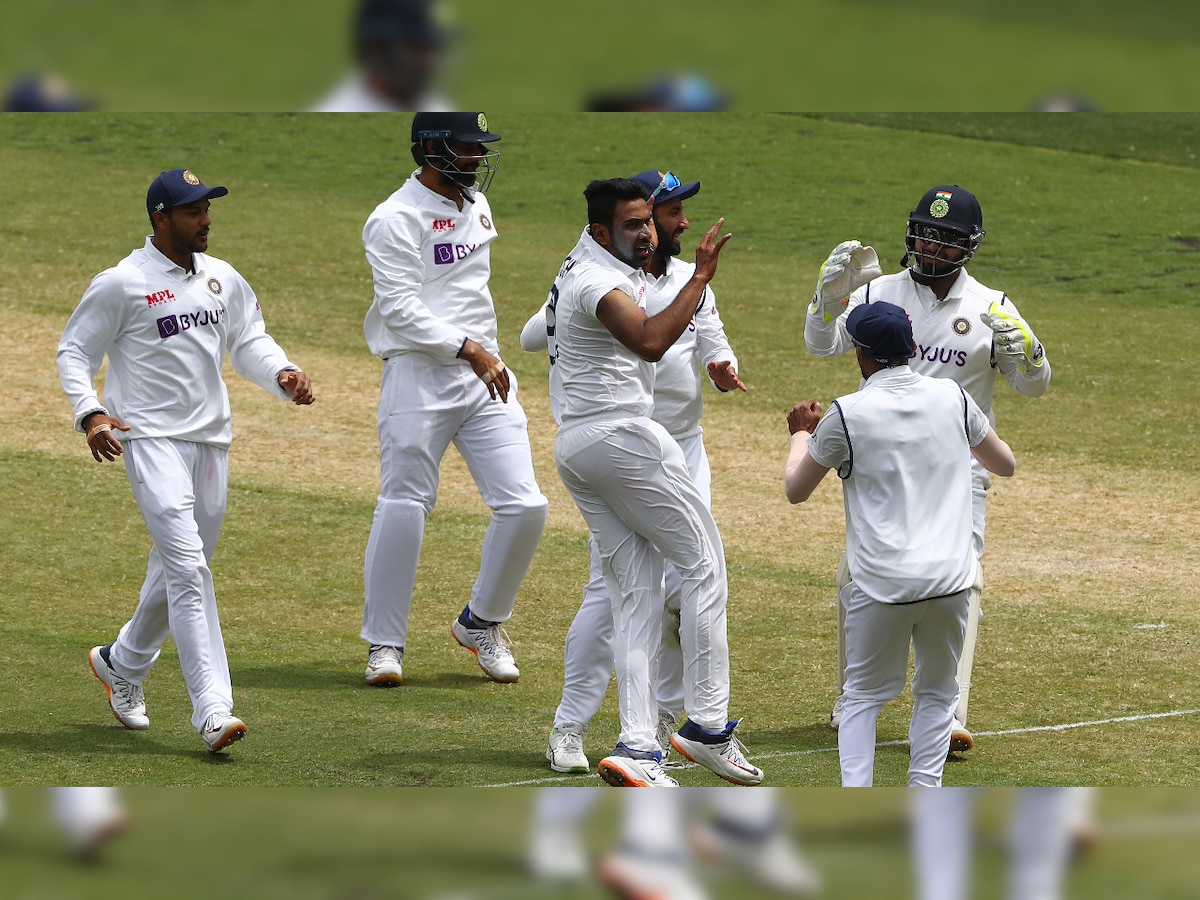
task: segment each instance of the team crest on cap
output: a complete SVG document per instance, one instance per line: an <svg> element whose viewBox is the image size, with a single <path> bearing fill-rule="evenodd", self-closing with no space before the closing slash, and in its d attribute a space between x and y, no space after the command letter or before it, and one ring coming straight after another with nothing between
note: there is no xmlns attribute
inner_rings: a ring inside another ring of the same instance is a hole
<svg viewBox="0 0 1200 900"><path fill-rule="evenodd" d="M487 132L488 128L486 117L484 113L480 112L477 119L477 123L478 127L481 132Z"/></svg>
<svg viewBox="0 0 1200 900"><path fill-rule="evenodd" d="M957 335L964 336L970 333L972 329L972 324L968 318L960 316L954 318L951 324L951 328Z"/></svg>
<svg viewBox="0 0 1200 900"><path fill-rule="evenodd" d="M193 186L201 184L200 179L189 170L184 170L181 176L184 181Z"/></svg>
<svg viewBox="0 0 1200 900"><path fill-rule="evenodd" d="M939 195L931 204L929 210L931 216L935 218L941 218L946 216L950 209L949 204L943 195Z"/></svg>
<svg viewBox="0 0 1200 900"><path fill-rule="evenodd" d="M487 216L481 214L479 218L480 224L487 230L492 230L492 224Z"/></svg>
<svg viewBox="0 0 1200 900"><path fill-rule="evenodd" d="M210 277L206 283L207 289L216 296L220 296L223 290L223 288L219 280L214 277Z"/></svg>

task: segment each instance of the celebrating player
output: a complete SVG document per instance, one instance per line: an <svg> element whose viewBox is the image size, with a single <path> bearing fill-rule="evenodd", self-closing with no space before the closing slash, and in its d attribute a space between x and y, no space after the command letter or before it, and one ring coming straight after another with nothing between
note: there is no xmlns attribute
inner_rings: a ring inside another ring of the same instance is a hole
<svg viewBox="0 0 1200 900"><path fill-rule="evenodd" d="M210 752L217 752L246 734L246 724L233 714L232 688L209 565L226 508L229 446L232 438L230 405L220 369L227 349L236 371L271 393L305 406L315 400L310 381L266 332L256 295L230 264L207 254L211 199L228 194L226 187L207 187L188 169L162 172L150 185L145 202L153 230L145 245L94 278L67 324L56 354L62 386L73 405L76 429L86 434L89 449L97 462L124 456L129 481L153 541L147 573L135 611L113 642L90 650L89 665L108 691L111 709L122 724L135 731L150 728L142 686L168 636L174 639L193 708L192 722ZM109 361L103 406L92 382L106 354Z"/></svg>
<svg viewBox="0 0 1200 900"><path fill-rule="evenodd" d="M901 692L906 680L910 641L915 658L908 786L940 786L952 724L952 702L957 692L956 671L966 627L968 600L979 566L973 545L970 505L972 456L989 471L1007 477L1016 469L1012 453L962 387L950 381L920 376L907 366L918 351L908 314L897 305L878 300L857 306L845 321L864 381L862 390L834 401L833 412L821 419L819 404L811 400L796 404L787 416L792 444L785 475L785 492L792 503L804 502L832 467L843 481L846 524L846 579L838 594L844 613L846 673L839 745L843 786L872 785L877 721L882 706Z"/></svg>
<svg viewBox="0 0 1200 900"><path fill-rule="evenodd" d="M499 357L496 318L489 289L490 245L497 233L485 192L493 176L499 151L485 147L501 138L489 131L483 112L417 113L412 122L412 152L419 168L367 218L362 237L376 292L363 326L368 348L384 360L378 420L381 462L381 490L365 555L365 601L361 637L370 643L366 682L378 686L400 685L410 610L425 522L436 501L440 462L451 441L460 451L492 516L483 541L480 570L468 602L450 628L456 641L473 652L486 675L497 682L517 682L520 673L501 626L513 613L517 592L532 561L545 524L547 503L535 480L525 414L517 399L517 381Z"/></svg>
<svg viewBox="0 0 1200 900"><path fill-rule="evenodd" d="M710 472L700 424L703 407L701 370L705 370L718 390L747 390L737 374L738 363L724 331L712 290L709 286L692 322L654 367L652 418L664 426L682 448L689 469L706 503L710 503ZM564 653L564 685L547 746L547 758L555 771L585 773L591 768L583 749L583 734L600 707L613 671L613 614L595 541L589 540L591 568L581 605L568 631ZM674 173L651 170L633 176L652 191L652 214L657 238L655 251L644 269L648 277L645 310L651 315L668 306L691 276L695 265L675 259L682 252L681 235L691 226L682 204L700 191L700 182L683 183ZM664 753L669 753L669 740L684 706L682 662L678 631L681 585L676 569L666 564L666 616L656 689L659 710L658 741ZM526 324L520 340L525 350L543 350L548 346L544 305Z"/></svg>
<svg viewBox="0 0 1200 900"><path fill-rule="evenodd" d="M696 268L667 307L651 317L645 311L648 278L643 269L653 256L656 235L650 205L653 190L632 178L590 182L585 192L589 224L560 269L547 302L551 406L559 426L555 454L558 471L586 521L598 551L612 606L621 731L615 752L600 763L599 772L611 784L629 786L675 786L675 782L662 770L651 662L661 642L664 603L661 588L664 558L675 565L682 582L680 637L685 667L685 704L689 719L670 739L675 750L732 782L760 784L763 773L746 760L727 717L729 677L726 619L727 584L723 547L708 505L689 472L681 449L663 426L651 419L653 367L688 327L716 271L719 254L730 236L718 237L722 219L703 236L696 250Z"/></svg>
<svg viewBox="0 0 1200 900"><path fill-rule="evenodd" d="M994 425L992 402L998 371L1015 391L1030 397L1041 397L1049 387L1051 370L1042 345L1006 293L985 287L968 273L965 265L973 258L984 236L981 207L973 194L956 185L939 185L927 191L908 218L902 272L882 277L874 251L853 240L839 244L824 263L805 323L805 342L811 354L824 358L850 352L854 345L845 325L849 315L858 305L884 300L902 307L910 317L918 350L909 367L923 374L952 379L963 387ZM954 702L954 725L948 749L957 752L971 750L975 741L966 726L975 642L980 616L982 568L972 589L966 639L958 674L959 690ZM982 465L974 464L971 501L975 554L981 558L984 550L985 500L992 481ZM846 678L842 610L839 603L838 686L840 691ZM842 717L843 699L840 695L831 713L830 726L837 730ZM843 560L838 573L838 589L842 588L847 572Z"/></svg>

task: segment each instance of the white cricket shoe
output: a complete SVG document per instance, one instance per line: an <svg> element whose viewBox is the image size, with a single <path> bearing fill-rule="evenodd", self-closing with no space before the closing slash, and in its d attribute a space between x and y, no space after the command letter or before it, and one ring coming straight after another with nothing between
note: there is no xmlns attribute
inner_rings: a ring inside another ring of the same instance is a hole
<svg viewBox="0 0 1200 900"><path fill-rule="evenodd" d="M677 723L673 715L664 711L660 711L658 724L656 728L656 740L663 753L661 764L664 768L683 768L685 764L681 760L671 758L671 745L670 741L671 735L675 732Z"/></svg>
<svg viewBox="0 0 1200 900"><path fill-rule="evenodd" d="M565 723L560 727L555 725L549 735L546 756L553 771L568 773L590 773L590 763L583 750L583 740L584 726L579 723Z"/></svg>
<svg viewBox="0 0 1200 900"><path fill-rule="evenodd" d="M216 753L228 746L242 739L247 731L247 727L243 721L231 714L213 713L206 719L202 731L202 735L208 752Z"/></svg>
<svg viewBox="0 0 1200 900"><path fill-rule="evenodd" d="M706 732L689 720L671 738L672 746L684 757L709 769L722 778L733 783L746 786L759 785L763 780L763 772L746 759L742 745L733 734L740 720L730 721L724 730L716 734Z"/></svg>
<svg viewBox="0 0 1200 900"><path fill-rule="evenodd" d="M818 893L822 886L821 879L803 858L781 824L777 824L764 833L756 835L742 832L711 822L700 825L693 831L692 841L697 853L702 857L720 864L736 867L761 886L773 892L795 897L809 897Z"/></svg>
<svg viewBox="0 0 1200 900"><path fill-rule="evenodd" d="M598 867L599 880L623 900L706 900L710 895L696 882L684 858L655 856L626 849L622 849L603 859Z"/></svg>
<svg viewBox="0 0 1200 900"><path fill-rule="evenodd" d="M508 644L507 637L499 623L482 628L469 628L456 618L452 624L451 629L453 636L460 645L474 653L480 666L488 677L495 681L503 683L514 683L518 681L520 673Z"/></svg>
<svg viewBox="0 0 1200 900"><path fill-rule="evenodd" d="M403 656L403 648L383 645L371 645L365 675L366 684L384 687L394 687L403 684L402 668Z"/></svg>
<svg viewBox="0 0 1200 900"><path fill-rule="evenodd" d="M836 731L839 729L843 714L845 697L842 693L836 700L830 715L829 726L832 730Z"/></svg>
<svg viewBox="0 0 1200 900"><path fill-rule="evenodd" d="M69 815L59 815L59 825L66 837L73 857L81 861L92 861L97 857L104 846L128 827L128 817L122 806L115 798L115 788L58 788L59 791L87 791L87 801L73 804Z"/></svg>
<svg viewBox="0 0 1200 900"><path fill-rule="evenodd" d="M959 753L969 751L974 748L974 740L972 734L968 731L964 724L960 722L957 716L955 716L952 723L952 729L949 748L949 752L954 753Z"/></svg>
<svg viewBox="0 0 1200 900"><path fill-rule="evenodd" d="M111 644L92 648L89 654L89 664L94 674L104 685L108 693L110 707L115 716L126 728L134 730L147 730L150 725L146 712L143 689L118 675L108 662Z"/></svg>
<svg viewBox="0 0 1200 900"><path fill-rule="evenodd" d="M618 743L613 754L602 760L598 766L598 773L605 782L615 787L678 787L678 783L664 771L661 765L661 751L640 751L629 748L623 743Z"/></svg>

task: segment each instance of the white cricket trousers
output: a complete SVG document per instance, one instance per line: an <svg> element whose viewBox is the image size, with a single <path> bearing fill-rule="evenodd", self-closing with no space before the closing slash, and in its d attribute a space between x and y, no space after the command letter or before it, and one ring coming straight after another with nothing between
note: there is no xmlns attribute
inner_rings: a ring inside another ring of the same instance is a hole
<svg viewBox="0 0 1200 900"><path fill-rule="evenodd" d="M675 565L681 580L680 642L683 656L685 704L689 718L702 728L718 732L726 726L729 695L729 668L726 620L727 584L723 546L713 517L687 468L682 451L665 429L647 417L592 421L560 429L555 447L557 470L581 512L598 547L611 602L614 625L614 656L621 723L620 741L633 750L659 751L656 739L657 713L652 668L661 642L664 604L662 585L664 558Z"/></svg>
<svg viewBox="0 0 1200 900"><path fill-rule="evenodd" d="M361 637L372 644L404 647L426 518L435 506L442 459L452 441L466 463L483 500L493 513L482 544L480 568L469 599L470 612L479 620L505 622L512 616L518 591L534 556L545 524L547 503L535 480L525 414L517 398L516 375L510 371L511 387L507 403L491 399L485 386L466 363L446 366L422 353L404 353L384 361L378 417L380 445L381 490L364 559L364 611Z"/></svg>
<svg viewBox="0 0 1200 900"><path fill-rule="evenodd" d="M212 712L229 713L233 710L232 685L219 621L210 563L227 505L228 451L223 447L166 438L140 438L125 442L124 460L128 479L152 540L146 575L133 616L121 629L111 649L110 662L117 673L133 683L142 685L168 636L174 640L193 710L192 723L198 732Z"/></svg>
<svg viewBox="0 0 1200 900"><path fill-rule="evenodd" d="M966 626L969 588L948 596L905 604L889 604L870 599L852 580L843 587L839 596L845 612L846 672L845 700L838 738L843 787L872 787L878 715L884 705L899 695L906 684L910 643L914 654L913 709L909 733L910 753L908 787L940 787L952 728L952 701L957 695L956 672Z"/></svg>
<svg viewBox="0 0 1200 900"><path fill-rule="evenodd" d="M614 668L612 607L595 541L589 536L590 569L588 582L583 589L582 603L567 633L564 651L564 679L561 699L553 724L579 723L586 727L601 707ZM668 562L664 566L665 603L662 639L656 662L658 671L654 681L658 709L678 720L684 711L683 660L679 636L680 606L682 583L675 566ZM707 507L711 508L711 472L701 433L677 439L693 480Z"/></svg>
<svg viewBox="0 0 1200 900"><path fill-rule="evenodd" d="M1009 869L1005 897L1009 900L1062 900L1063 882L1070 855L1070 816L1080 788L1002 788L989 791L1003 794L1012 804L1008 827ZM970 872L974 846L973 814L981 791L975 788L950 788L942 790L910 792L911 847L914 858L918 900L965 900L972 895Z"/></svg>

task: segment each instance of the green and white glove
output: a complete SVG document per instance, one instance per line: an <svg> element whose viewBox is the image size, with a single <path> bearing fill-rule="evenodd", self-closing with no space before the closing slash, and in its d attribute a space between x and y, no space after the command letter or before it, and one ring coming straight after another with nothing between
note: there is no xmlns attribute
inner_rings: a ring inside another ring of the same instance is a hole
<svg viewBox="0 0 1200 900"><path fill-rule="evenodd" d="M997 301L992 303L988 313L980 314L981 321L993 331L993 345L997 356L1011 359L1017 362L1019 370L1024 373L1043 364L1045 357L1044 348L1023 318L1006 309Z"/></svg>
<svg viewBox="0 0 1200 900"><path fill-rule="evenodd" d="M821 267L811 309L814 314L820 312L827 323L831 322L844 312L850 295L854 290L882 274L877 255L873 248L863 246L857 239L838 244Z"/></svg>

